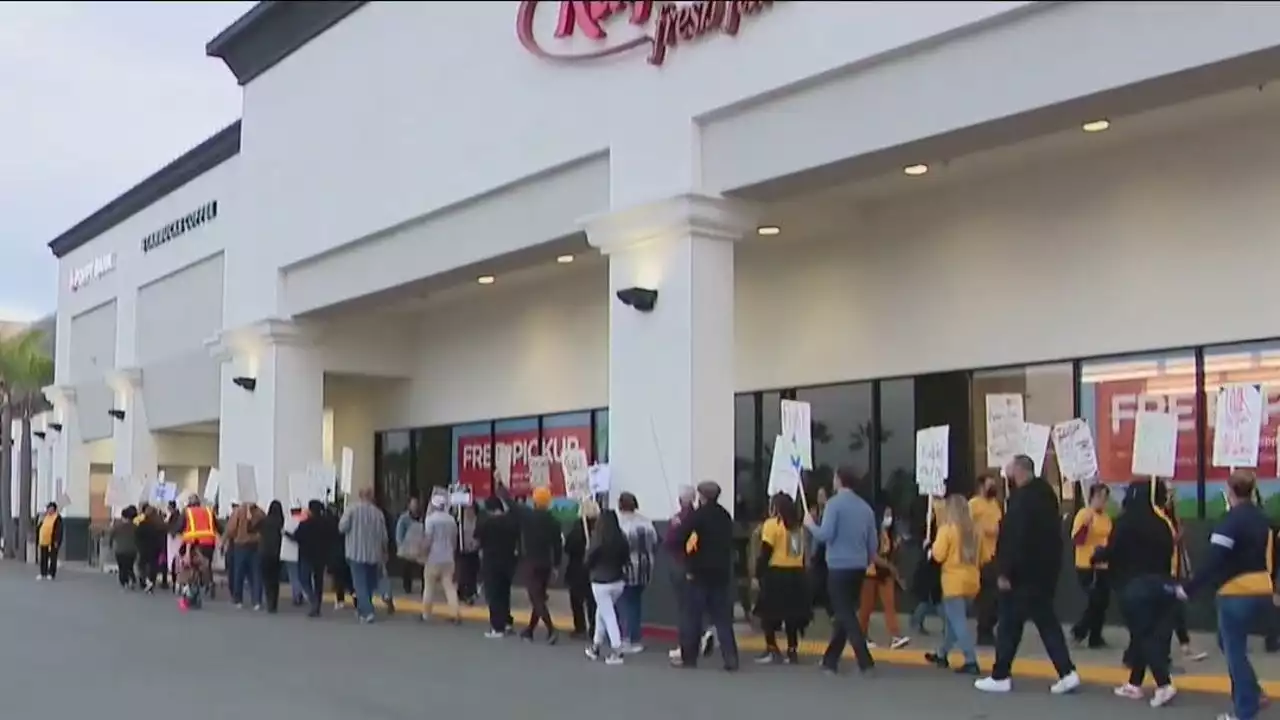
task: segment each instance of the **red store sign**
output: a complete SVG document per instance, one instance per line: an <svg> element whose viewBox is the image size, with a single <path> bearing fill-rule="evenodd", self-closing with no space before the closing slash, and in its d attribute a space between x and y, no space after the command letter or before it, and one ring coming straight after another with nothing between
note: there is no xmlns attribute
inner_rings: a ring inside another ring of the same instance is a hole
<svg viewBox="0 0 1280 720"><path fill-rule="evenodd" d="M549 48L535 36L535 19L540 3L536 0L523 0L519 6L516 25L517 36L524 47L533 54L546 59L564 61L597 59L631 51L641 47L649 47L648 62L653 65L663 65L669 51L681 44L715 33L733 36L737 34L744 17L759 14L774 4L771 0L708 0L690 3L639 1L582 1L560 0L554 36L558 41L577 36L584 37L600 45L598 49L582 52L559 52ZM606 27L611 19L624 14L629 24L647 29L647 33L624 42L610 43Z"/></svg>

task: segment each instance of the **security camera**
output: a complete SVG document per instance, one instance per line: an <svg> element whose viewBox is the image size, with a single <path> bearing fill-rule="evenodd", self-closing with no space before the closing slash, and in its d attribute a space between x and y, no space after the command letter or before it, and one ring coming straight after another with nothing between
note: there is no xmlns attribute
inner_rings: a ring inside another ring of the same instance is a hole
<svg viewBox="0 0 1280 720"><path fill-rule="evenodd" d="M616 295L622 303L640 312L649 313L654 309L658 295L658 290L635 287L631 287L617 291Z"/></svg>
<svg viewBox="0 0 1280 720"><path fill-rule="evenodd" d="M251 392L255 390L257 382L256 378L241 376L232 378L232 382L243 389Z"/></svg>
<svg viewBox="0 0 1280 720"><path fill-rule="evenodd" d="M109 415L117 420L122 421L126 418L126 414L124 410L116 409L111 409L107 411Z"/></svg>

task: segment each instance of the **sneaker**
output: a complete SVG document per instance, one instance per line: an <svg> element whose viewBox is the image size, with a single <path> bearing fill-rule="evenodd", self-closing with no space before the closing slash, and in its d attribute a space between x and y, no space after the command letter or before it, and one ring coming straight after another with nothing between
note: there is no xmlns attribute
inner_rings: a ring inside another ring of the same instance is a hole
<svg viewBox="0 0 1280 720"><path fill-rule="evenodd" d="M1144 698L1144 691L1139 687L1129 683L1126 683L1115 688L1113 692L1118 697L1127 699L1140 700Z"/></svg>
<svg viewBox="0 0 1280 720"><path fill-rule="evenodd" d="M1208 653L1206 652L1196 650L1189 645L1185 645L1181 647L1182 654L1184 659L1190 662L1200 662L1208 658Z"/></svg>
<svg viewBox="0 0 1280 720"><path fill-rule="evenodd" d="M947 656L940 653L932 652L926 652L924 656L926 661L932 664L939 669L949 669L949 660Z"/></svg>
<svg viewBox="0 0 1280 720"><path fill-rule="evenodd" d="M1222 713L1217 716L1217 720L1240 720L1234 713Z"/></svg>
<svg viewBox="0 0 1280 720"><path fill-rule="evenodd" d="M955 669L955 673L959 675L977 676L981 676L981 670L979 664L975 662L971 663L966 663Z"/></svg>
<svg viewBox="0 0 1280 720"><path fill-rule="evenodd" d="M608 665L615 666L624 664L624 658L620 651L615 650L608 655L605 660L605 664Z"/></svg>
<svg viewBox="0 0 1280 720"><path fill-rule="evenodd" d="M545 642L549 645L556 645L558 642L560 637L560 633L554 630L549 632Z"/></svg>
<svg viewBox="0 0 1280 720"><path fill-rule="evenodd" d="M600 654L598 646L592 645L588 645L585 649L585 655L590 659L594 661L599 659Z"/></svg>
<svg viewBox="0 0 1280 720"><path fill-rule="evenodd" d="M1012 689L1011 679L1007 678L1003 679L996 679L992 677L987 677L974 681L974 688L980 691L990 693L1009 693Z"/></svg>
<svg viewBox="0 0 1280 720"><path fill-rule="evenodd" d="M504 638L506 634L501 631L490 629L483 634L486 639L500 639Z"/></svg>
<svg viewBox="0 0 1280 720"><path fill-rule="evenodd" d="M910 637L904 636L893 637L889 647L893 650L901 649L910 643Z"/></svg>
<svg viewBox="0 0 1280 720"><path fill-rule="evenodd" d="M243 603L239 602L235 602L237 603L234 603L234 608L237 609L243 609Z"/></svg>
<svg viewBox="0 0 1280 720"><path fill-rule="evenodd" d="M878 645L874 642L869 640L866 643L866 645L869 650L873 650L878 649Z"/></svg>
<svg viewBox="0 0 1280 720"><path fill-rule="evenodd" d="M621 648L620 652L625 655L629 655L638 654L644 651L644 646L641 644L636 644L628 643Z"/></svg>
<svg viewBox="0 0 1280 720"><path fill-rule="evenodd" d="M754 662L757 664L766 665L781 662L782 658L780 652L776 650L767 650L755 658Z"/></svg>
<svg viewBox="0 0 1280 720"><path fill-rule="evenodd" d="M1077 672L1073 671L1062 677L1050 687L1051 694L1060 695L1070 693L1079 688L1081 684L1081 680Z"/></svg>
<svg viewBox="0 0 1280 720"><path fill-rule="evenodd" d="M37 581L42 581L46 579L46 576L41 574L42 575L37 575L36 580Z"/></svg>
<svg viewBox="0 0 1280 720"><path fill-rule="evenodd" d="M703 633L700 644L701 646L701 653L704 657L708 657L714 652L716 642L715 635L713 630L708 630Z"/></svg>
<svg viewBox="0 0 1280 720"><path fill-rule="evenodd" d="M262 605L260 604L256 604L252 607L254 611L261 611L262 609Z"/></svg>
<svg viewBox="0 0 1280 720"><path fill-rule="evenodd" d="M681 659L681 651L678 647L671 649L668 653L668 659Z"/></svg>
<svg viewBox="0 0 1280 720"><path fill-rule="evenodd" d="M345 603L342 601L335 601L334 606L334 610L341 610L345 608Z"/></svg>
<svg viewBox="0 0 1280 720"><path fill-rule="evenodd" d="M383 600L387 614L392 615L396 613L396 608L393 597L388 596L388 597L383 598Z"/></svg>
<svg viewBox="0 0 1280 720"><path fill-rule="evenodd" d="M796 649L787 649L785 659L786 664L793 665L799 665L801 661Z"/></svg>
<svg viewBox="0 0 1280 720"><path fill-rule="evenodd" d="M1150 702L1151 708L1158 708L1163 706L1172 701L1177 694L1176 688L1171 684L1163 686L1157 687Z"/></svg>

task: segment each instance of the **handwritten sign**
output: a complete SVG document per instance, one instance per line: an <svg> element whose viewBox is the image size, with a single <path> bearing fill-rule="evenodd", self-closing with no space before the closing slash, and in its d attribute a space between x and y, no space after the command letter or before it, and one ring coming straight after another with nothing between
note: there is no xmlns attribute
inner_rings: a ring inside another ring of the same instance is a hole
<svg viewBox="0 0 1280 720"><path fill-rule="evenodd" d="M792 464L804 469L813 469L811 429L811 407L809 403L791 400L781 400L781 417L782 435L787 437L791 451Z"/></svg>
<svg viewBox="0 0 1280 720"><path fill-rule="evenodd" d="M611 472L610 465L606 463L600 463L590 467L588 471L588 487L590 496L596 496L609 493L611 488Z"/></svg>
<svg viewBox="0 0 1280 720"><path fill-rule="evenodd" d="M1136 476L1164 477L1169 478L1174 476L1176 467L1177 419L1174 414L1146 411L1139 411L1136 418L1131 472Z"/></svg>
<svg viewBox="0 0 1280 720"><path fill-rule="evenodd" d="M1251 384L1233 384L1219 388L1216 406L1212 465L1216 467L1257 467L1259 454L1263 405L1263 396L1260 386Z"/></svg>
<svg viewBox="0 0 1280 720"><path fill-rule="evenodd" d="M496 481L503 486L510 487L510 482L512 462L512 446L508 443L496 443L494 450L494 466L493 473ZM532 463L530 467L532 470Z"/></svg>
<svg viewBox="0 0 1280 720"><path fill-rule="evenodd" d="M1097 478L1099 471L1097 454L1092 432L1086 420L1077 418L1055 425L1052 430L1051 437L1061 473L1069 483L1080 483L1082 488L1088 488Z"/></svg>
<svg viewBox="0 0 1280 720"><path fill-rule="evenodd" d="M532 456L528 458L528 464L530 472L530 483L533 488L549 488L550 484L550 459L545 456Z"/></svg>
<svg viewBox="0 0 1280 720"><path fill-rule="evenodd" d="M801 483L798 463L794 462L793 458L798 455L788 435L783 434L776 436L773 448L767 490L769 497L782 493L795 497L798 495Z"/></svg>
<svg viewBox="0 0 1280 720"><path fill-rule="evenodd" d="M588 478L588 462L585 450L581 448L566 448L561 454L561 461L562 473L565 484L566 495L571 498L580 499L587 497L590 493Z"/></svg>
<svg viewBox="0 0 1280 720"><path fill-rule="evenodd" d="M1004 468L1015 456L1024 452L1025 441L1024 436L1025 428L1023 396L1019 394L991 394L985 396L986 420L986 444L987 466L991 468Z"/></svg>
<svg viewBox="0 0 1280 720"><path fill-rule="evenodd" d="M940 497L945 495L946 478L949 474L949 426L937 426L916 431L916 480L919 494Z"/></svg>
<svg viewBox="0 0 1280 720"><path fill-rule="evenodd" d="M1043 476L1044 464L1051 430L1049 426L1032 423L1024 423L1023 434L1023 454L1031 458L1034 466L1034 471L1037 476Z"/></svg>
<svg viewBox="0 0 1280 720"><path fill-rule="evenodd" d="M209 505L213 505L216 501L219 493L220 485L220 472L218 468L212 468L209 473L203 496L204 502Z"/></svg>
<svg viewBox="0 0 1280 720"><path fill-rule="evenodd" d="M340 461L341 465L340 479L341 483L341 492L345 495L349 495L352 493L354 480L354 450L349 447L343 447L341 451Z"/></svg>

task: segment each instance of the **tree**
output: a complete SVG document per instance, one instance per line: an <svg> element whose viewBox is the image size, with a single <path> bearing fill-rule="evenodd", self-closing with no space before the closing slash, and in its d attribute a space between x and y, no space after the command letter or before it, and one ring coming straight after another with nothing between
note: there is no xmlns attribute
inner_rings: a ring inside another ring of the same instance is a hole
<svg viewBox="0 0 1280 720"><path fill-rule="evenodd" d="M45 334L38 330L29 330L0 342L0 432L0 489L0 517L3 521L5 557L27 560L27 549L33 518L32 507L33 475L32 420L34 415L47 410L41 388L53 382L54 364L48 354ZM19 506L16 510L18 525L15 535L12 519L15 511L11 506L12 496L9 485L13 467L12 424L15 419L21 420L22 436L19 463Z"/></svg>

